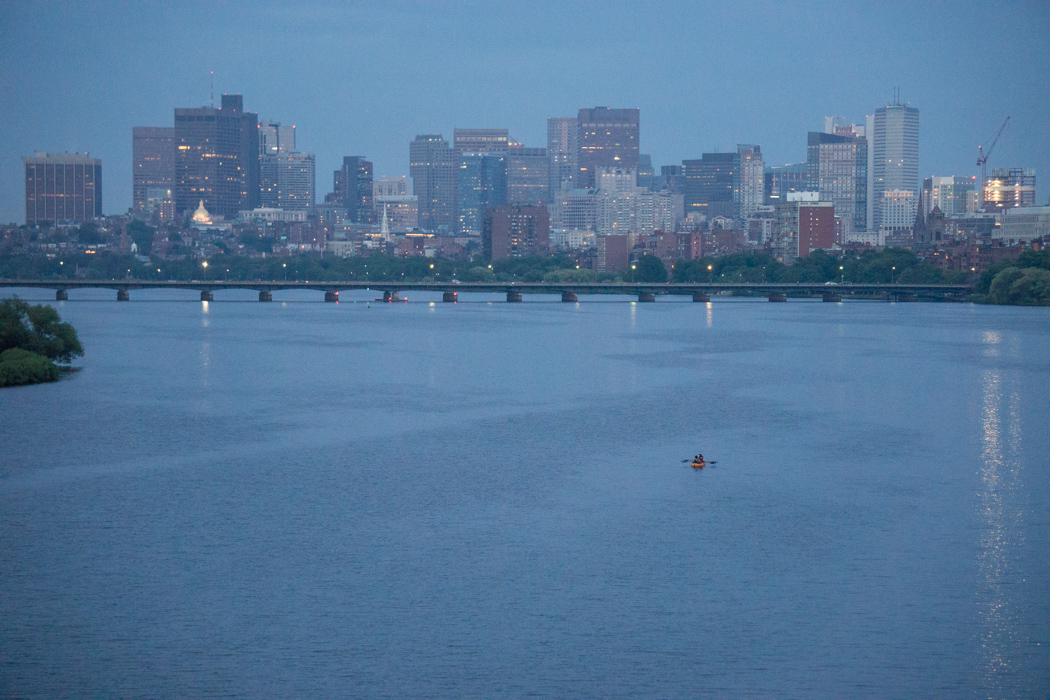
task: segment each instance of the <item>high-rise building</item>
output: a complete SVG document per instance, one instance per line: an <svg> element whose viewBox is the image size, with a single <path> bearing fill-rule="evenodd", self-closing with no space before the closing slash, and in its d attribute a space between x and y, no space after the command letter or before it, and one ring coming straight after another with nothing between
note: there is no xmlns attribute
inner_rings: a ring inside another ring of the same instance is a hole
<svg viewBox="0 0 1050 700"><path fill-rule="evenodd" d="M816 202L798 202L798 257L806 257L815 249L831 249L837 242L834 204L826 201Z"/></svg>
<svg viewBox="0 0 1050 700"><path fill-rule="evenodd" d="M133 212L143 213L147 207L150 189L174 190L175 177L175 160L174 127L133 127L133 142L132 146L133 166Z"/></svg>
<svg viewBox="0 0 1050 700"><path fill-rule="evenodd" d="M578 119L574 117L550 117L547 121L547 149L549 161L550 187L550 197L557 197L560 191L573 189L577 169L579 125Z"/></svg>
<svg viewBox="0 0 1050 700"><path fill-rule="evenodd" d="M665 165L661 167L659 176L654 176L654 181L652 187L654 191L666 190L673 194L683 194L685 190L685 182L682 165Z"/></svg>
<svg viewBox="0 0 1050 700"><path fill-rule="evenodd" d="M454 229L456 170L456 162L449 144L441 135L427 134L417 136L410 144L410 175L413 181L413 192L417 196L419 225L426 230L452 232Z"/></svg>
<svg viewBox="0 0 1050 700"><path fill-rule="evenodd" d="M301 153L296 150L295 127L282 125L278 122L264 121L259 125L260 203L262 207L290 210L312 211L315 203L315 191L316 179L314 154L310 153Z"/></svg>
<svg viewBox="0 0 1050 700"><path fill-rule="evenodd" d="M316 170L314 154L292 151L277 158L277 173L278 195L275 206L282 209L312 212L316 202Z"/></svg>
<svg viewBox="0 0 1050 700"><path fill-rule="evenodd" d="M917 197L915 193L909 190L888 190L883 192L880 208L881 213L879 230L886 232L903 232L912 229L917 219Z"/></svg>
<svg viewBox="0 0 1050 700"><path fill-rule="evenodd" d="M765 168L764 201L766 205L774 205L781 201L786 201L786 195L790 192L799 192L806 191L808 187L808 171L806 163L797 163L778 166L769 166Z"/></svg>
<svg viewBox="0 0 1050 700"><path fill-rule="evenodd" d="M464 151L460 153L457 173L456 226L456 233L463 235L478 235L482 234L483 214L486 208L504 206L507 202L507 156L505 152Z"/></svg>
<svg viewBox="0 0 1050 700"><path fill-rule="evenodd" d="M534 255L545 255L549 250L549 235L550 229L549 214L545 206L497 206L486 209L483 216L482 247L485 259L490 261L513 257L524 257Z"/></svg>
<svg viewBox="0 0 1050 700"><path fill-rule="evenodd" d="M974 213L977 209L976 177L955 176L939 177L924 178L923 187L923 194L924 214L928 215L937 206L946 217L960 217Z"/></svg>
<svg viewBox="0 0 1050 700"><path fill-rule="evenodd" d="M703 214L709 219L719 216L735 219L740 217L740 153L704 153L701 159L684 160L682 164L685 183L685 202L686 214L695 213Z"/></svg>
<svg viewBox="0 0 1050 700"><path fill-rule="evenodd" d="M277 156L296 151L295 126L282 125L278 122L264 121L259 124L259 133L260 145L259 149L260 157L269 156Z"/></svg>
<svg viewBox="0 0 1050 700"><path fill-rule="evenodd" d="M495 152L506 153L509 145L509 133L507 129L462 129L456 128L454 132L453 148L458 154L466 151L481 152Z"/></svg>
<svg viewBox="0 0 1050 700"><path fill-rule="evenodd" d="M388 196L407 196L412 194L409 180L404 176L394 178L384 177L377 180L373 179L373 197Z"/></svg>
<svg viewBox="0 0 1050 700"><path fill-rule="evenodd" d="M864 137L816 132L809 132L807 154L808 190L820 193L821 200L833 202L840 234L843 240L855 231L865 231L869 228L866 220L867 208L867 142Z"/></svg>
<svg viewBox="0 0 1050 700"><path fill-rule="evenodd" d="M871 229L885 229L883 203L887 192L913 192L912 206L917 205L920 187L919 174L919 110L906 105L894 104L877 109L872 121L873 129L871 134L873 163L872 209L873 221L869 223ZM894 208L902 199L894 194ZM912 210L910 218L914 222L916 212Z"/></svg>
<svg viewBox="0 0 1050 700"><path fill-rule="evenodd" d="M24 157L25 173L25 205L27 225L86 222L102 216L102 168L100 159L90 158L88 154L53 154L38 152L33 157Z"/></svg>
<svg viewBox="0 0 1050 700"><path fill-rule="evenodd" d="M595 231L597 226L599 199L599 189L579 189L567 190L563 189L557 193L550 206L551 218L554 227L561 229Z"/></svg>
<svg viewBox="0 0 1050 700"><path fill-rule="evenodd" d="M544 206L550 202L550 180L548 151L544 148L528 148L521 146L510 146L507 155L507 200L509 204Z"/></svg>
<svg viewBox="0 0 1050 700"><path fill-rule="evenodd" d="M333 197L347 210L347 221L357 224L368 224L375 223L373 200L373 163L362 156L344 156L342 168L333 173Z"/></svg>
<svg viewBox="0 0 1050 700"><path fill-rule="evenodd" d="M243 97L239 94L223 94L220 109L208 107L175 110L175 204L179 214L197 209L200 200L211 214L232 218L240 211L257 208L260 202L259 143L257 114L243 111Z"/></svg>
<svg viewBox="0 0 1050 700"><path fill-rule="evenodd" d="M740 177L739 198L739 217L746 219L756 212L764 203L764 165L760 145L738 144L737 150L739 158Z"/></svg>
<svg viewBox="0 0 1050 700"><path fill-rule="evenodd" d="M1010 168L1008 169L994 169L985 181L983 189L983 208L987 211L994 211L1012 207L1026 207L1035 206L1036 178L1036 173L1035 169Z"/></svg>
<svg viewBox="0 0 1050 700"><path fill-rule="evenodd" d="M652 189L655 174L654 171L651 155L647 154L639 154L639 164L637 174L637 186L648 190Z"/></svg>
<svg viewBox="0 0 1050 700"><path fill-rule="evenodd" d="M596 186L596 169L600 167L628 168L637 170L639 163L639 112L638 108L620 109L610 109L606 107L596 107L592 109L580 109L578 116L578 146L576 188L591 188Z"/></svg>

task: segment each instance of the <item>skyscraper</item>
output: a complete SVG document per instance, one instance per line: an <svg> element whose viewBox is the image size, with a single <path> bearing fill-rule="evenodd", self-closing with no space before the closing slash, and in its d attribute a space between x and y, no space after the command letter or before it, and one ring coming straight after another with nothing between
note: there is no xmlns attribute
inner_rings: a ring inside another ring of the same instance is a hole
<svg viewBox="0 0 1050 700"><path fill-rule="evenodd" d="M507 157L507 200L509 204L544 206L549 203L550 181L548 151L544 148L528 148L521 146L509 146Z"/></svg>
<svg viewBox="0 0 1050 700"><path fill-rule="evenodd" d="M90 158L88 154L53 154L37 152L33 157L24 157L25 173L25 191L26 225L51 224L65 222L85 222L102 216L102 172L100 159Z"/></svg>
<svg viewBox="0 0 1050 700"><path fill-rule="evenodd" d="M683 169L685 204L686 214L693 213L703 214L709 219L719 216L731 218L740 218L740 153L703 153L701 159L686 160L682 162Z"/></svg>
<svg viewBox="0 0 1050 700"><path fill-rule="evenodd" d="M264 207L312 211L315 201L315 160L313 153L301 153L296 150L295 127L282 125L278 122L264 121L259 126L260 174L260 205Z"/></svg>
<svg viewBox="0 0 1050 700"><path fill-rule="evenodd" d="M549 160L550 188L551 197L556 197L561 190L572 190L578 166L578 149L579 123L576 117L550 117L547 121L548 128L547 135L547 151Z"/></svg>
<svg viewBox="0 0 1050 700"><path fill-rule="evenodd" d="M457 154L467 151L482 152L499 152L506 153L509 143L509 133L507 129L464 129L456 128L454 132L454 138L453 147Z"/></svg>
<svg viewBox="0 0 1050 700"><path fill-rule="evenodd" d="M133 127L133 142L132 146L133 166L133 212L142 213L147 207L150 189L174 190L175 174L175 160L174 127Z"/></svg>
<svg viewBox="0 0 1050 700"><path fill-rule="evenodd" d="M868 146L865 137L814 132L809 132L807 147L807 164L808 190L819 193L822 201L832 202L839 232L843 239L850 234L868 230L867 217L867 160Z"/></svg>
<svg viewBox="0 0 1050 700"><path fill-rule="evenodd" d="M220 109L208 107L175 110L175 209L180 213L196 209L200 200L211 214L232 218L240 211L258 207L260 200L259 144L257 114L243 111L243 100L240 94L223 94Z"/></svg>
<svg viewBox="0 0 1050 700"><path fill-rule="evenodd" d="M373 203L373 163L362 156L344 156L342 168L333 173L333 192L336 200L347 210L347 220L353 223L362 224L375 223Z"/></svg>
<svg viewBox="0 0 1050 700"><path fill-rule="evenodd" d="M482 234L483 215L486 209L505 205L507 201L507 156L505 152L464 151L460 154L457 174L456 233L464 235L478 235Z"/></svg>
<svg viewBox="0 0 1050 700"><path fill-rule="evenodd" d="M872 187L873 201L872 211L874 219L871 229L883 229L883 202L887 192L913 192L912 207L916 206L919 195L919 110L906 105L894 104L876 109L873 121L872 145L874 182ZM901 202L907 199L893 194L894 219L899 220ZM913 208L910 216L900 218L915 220L915 212Z"/></svg>
<svg viewBox="0 0 1050 700"><path fill-rule="evenodd" d="M740 176L740 191L739 195L740 209L739 218L747 218L757 211L764 202L764 165L760 145L738 144L737 150L739 158Z"/></svg>
<svg viewBox="0 0 1050 700"><path fill-rule="evenodd" d="M413 181L413 191L418 199L418 210L419 226L425 230L453 232L454 228L454 208L456 165L449 143L440 135L426 134L417 136L409 145L410 167L410 175Z"/></svg>
<svg viewBox="0 0 1050 700"><path fill-rule="evenodd" d="M601 167L627 168L637 170L639 163L639 108L613 109L605 107L596 107L592 109L580 109L578 116L578 147L576 188L592 188L596 186L596 168Z"/></svg>

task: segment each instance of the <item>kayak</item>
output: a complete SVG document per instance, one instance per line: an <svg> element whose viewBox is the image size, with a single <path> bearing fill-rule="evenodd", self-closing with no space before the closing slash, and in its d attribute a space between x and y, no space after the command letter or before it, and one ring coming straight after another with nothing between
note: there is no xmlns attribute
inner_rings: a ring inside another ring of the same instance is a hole
<svg viewBox="0 0 1050 700"><path fill-rule="evenodd" d="M706 462L704 461L692 461L691 464L692 468L697 469L701 469L706 466Z"/></svg>

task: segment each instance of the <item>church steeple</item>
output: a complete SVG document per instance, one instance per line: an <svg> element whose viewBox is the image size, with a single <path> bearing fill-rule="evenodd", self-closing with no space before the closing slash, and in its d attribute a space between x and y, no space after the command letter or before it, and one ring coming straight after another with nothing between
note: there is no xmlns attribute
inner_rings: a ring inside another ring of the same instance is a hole
<svg viewBox="0 0 1050 700"><path fill-rule="evenodd" d="M382 240L389 242L391 239L388 222L387 211L387 203L383 202L383 213L381 225L381 236Z"/></svg>

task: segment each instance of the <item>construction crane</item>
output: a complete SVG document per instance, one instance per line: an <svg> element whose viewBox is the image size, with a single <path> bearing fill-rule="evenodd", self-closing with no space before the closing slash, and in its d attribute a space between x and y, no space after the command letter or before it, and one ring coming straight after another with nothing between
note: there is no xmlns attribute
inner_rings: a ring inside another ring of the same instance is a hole
<svg viewBox="0 0 1050 700"><path fill-rule="evenodd" d="M979 156L976 165L981 167L981 194L982 200L980 204L982 207L985 200L986 172L986 163L999 139L1010 120L1010 116L1007 116L988 149L987 153L983 151L983 146L978 146L979 152Z"/></svg>

